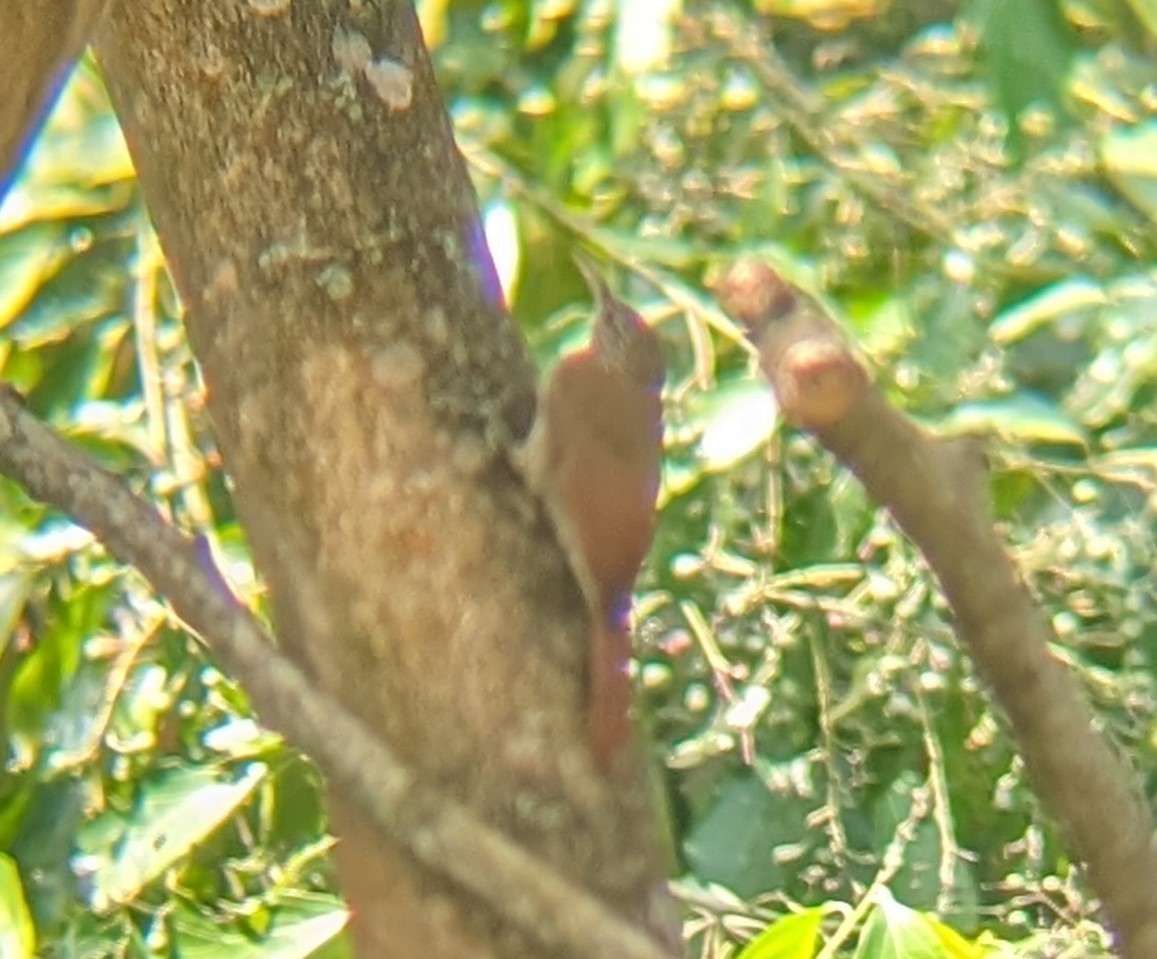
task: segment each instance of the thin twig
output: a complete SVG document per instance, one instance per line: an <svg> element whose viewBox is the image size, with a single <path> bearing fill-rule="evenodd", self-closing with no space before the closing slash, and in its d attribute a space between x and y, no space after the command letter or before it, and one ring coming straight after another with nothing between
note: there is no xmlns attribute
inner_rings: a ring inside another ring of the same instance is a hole
<svg viewBox="0 0 1157 959"><path fill-rule="evenodd" d="M815 959L834 959L840 949L866 917L871 910L877 906L879 897L886 894L886 887L904 863L904 852L914 839L918 825L928 814L927 787L922 787L913 791L911 805L907 817L897 826L892 839L882 858L881 865L867 891L860 898L855 908L846 914L834 933L817 955Z"/></svg>
<svg viewBox="0 0 1157 959"><path fill-rule="evenodd" d="M849 847L841 816L841 777L836 758L838 753L832 716L832 682L825 649L821 648L822 636L813 636L808 645L811 652L817 697L818 716L822 743L821 751L826 769L826 789L825 812L826 828L830 838L834 864L841 869L845 867L848 859Z"/></svg>
<svg viewBox="0 0 1157 959"><path fill-rule="evenodd" d="M961 852L956 841L951 804L951 796L946 770L943 750L933 724L933 720L926 697L917 678L913 677L909 685L918 707L929 768L928 779L932 795L933 818L936 824L940 839L939 894L939 907L943 913L952 907L951 897L957 886L956 867Z"/></svg>
<svg viewBox="0 0 1157 959"><path fill-rule="evenodd" d="M565 229L595 246L611 260L652 286L666 299L684 311L692 323L688 326L691 345L698 350L709 348L709 343L701 327L710 327L739 348L750 351L750 345L740 328L707 297L663 271L648 265L606 241L608 234L588 219L568 209L546 190L535 184L513 166L490 151L464 140L460 145L466 162L481 174L498 180L516 194L527 200ZM713 370L714 364L710 357L696 357L697 374L704 369Z"/></svg>
<svg viewBox="0 0 1157 959"><path fill-rule="evenodd" d="M889 183L880 170L863 168L854 161L852 151L845 144L862 145L850 126L835 120L824 112L822 100L814 95L793 73L755 22L739 14L716 8L705 20L710 33L723 43L732 57L747 67L778 115L798 138L850 188L909 229L948 248L958 248L983 261L984 275L1010 280L1025 279L1025 271L1010 262L986 254L959 229L953 219L929 203L922 203L913 198L911 185L895 178Z"/></svg>
<svg viewBox="0 0 1157 959"><path fill-rule="evenodd" d="M936 210L917 204L901 189L895 189L882 183L878 172L867 173L856 168L838 148L830 117L823 115L823 100L811 95L753 23L718 9L709 19L711 32L726 45L730 54L750 69L766 95L775 103L777 112L808 147L859 192L917 232L965 249L951 220Z"/></svg>

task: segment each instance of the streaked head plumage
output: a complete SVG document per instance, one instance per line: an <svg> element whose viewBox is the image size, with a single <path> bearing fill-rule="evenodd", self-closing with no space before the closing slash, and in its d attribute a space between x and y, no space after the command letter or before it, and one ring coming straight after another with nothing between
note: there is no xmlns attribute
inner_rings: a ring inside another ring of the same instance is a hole
<svg viewBox="0 0 1157 959"><path fill-rule="evenodd" d="M577 255L575 261L591 289L595 300L596 314L591 346L596 355L604 363L626 371L635 381L658 390L662 386L666 369L658 337L638 312L612 293L593 261Z"/></svg>

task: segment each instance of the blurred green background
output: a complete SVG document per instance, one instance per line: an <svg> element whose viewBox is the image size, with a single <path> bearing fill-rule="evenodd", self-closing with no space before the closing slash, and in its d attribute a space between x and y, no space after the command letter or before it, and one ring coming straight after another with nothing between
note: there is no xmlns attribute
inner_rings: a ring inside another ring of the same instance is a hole
<svg viewBox="0 0 1157 959"><path fill-rule="evenodd" d="M1152 0L761 0L720 4L693 0L430 0L419 8L514 316L542 368L586 336L590 306L571 257L579 246L604 259L612 286L658 324L670 362L660 532L637 594L639 706L669 795L692 955L801 959L824 953L859 957L1108 956L1094 903L1027 787L1012 743L955 641L945 604L919 557L886 517L810 438L780 426L768 391L709 291L722 265L753 251L827 302L852 331L891 400L933 430L986 436L997 520L1027 582L1053 621L1056 653L1075 671L1116 743L1154 791L1154 660L1157 655L1154 512L1157 507L1157 4ZM347 954L316 770L252 720L244 694L133 573L110 560L88 535L0 480L0 957L240 956L266 959ZM80 66L0 213L0 376L25 394L32 409L213 547L238 591L259 609L263 599L231 507L173 291L95 68Z"/></svg>

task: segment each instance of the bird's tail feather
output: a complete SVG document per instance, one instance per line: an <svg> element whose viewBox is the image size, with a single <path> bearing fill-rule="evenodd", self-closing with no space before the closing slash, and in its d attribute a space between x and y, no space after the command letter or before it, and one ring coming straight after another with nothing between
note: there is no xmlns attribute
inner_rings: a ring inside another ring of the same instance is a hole
<svg viewBox="0 0 1157 959"><path fill-rule="evenodd" d="M610 772L618 763L619 757L626 753L633 738L633 728L630 716L632 689L629 668L631 645L630 627L624 619L619 622L596 621L592 627L587 724L588 739L594 760L603 772Z"/></svg>

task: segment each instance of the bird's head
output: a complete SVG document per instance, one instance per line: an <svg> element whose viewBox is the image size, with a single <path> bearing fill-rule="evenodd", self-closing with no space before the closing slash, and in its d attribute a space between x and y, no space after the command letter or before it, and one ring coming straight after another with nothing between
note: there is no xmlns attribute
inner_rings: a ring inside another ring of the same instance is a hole
<svg viewBox="0 0 1157 959"><path fill-rule="evenodd" d="M575 259L594 296L597 310L591 344L592 351L599 361L610 368L623 371L639 384L657 391L661 389L666 369L658 336L636 311L612 293L594 265L584 259Z"/></svg>

